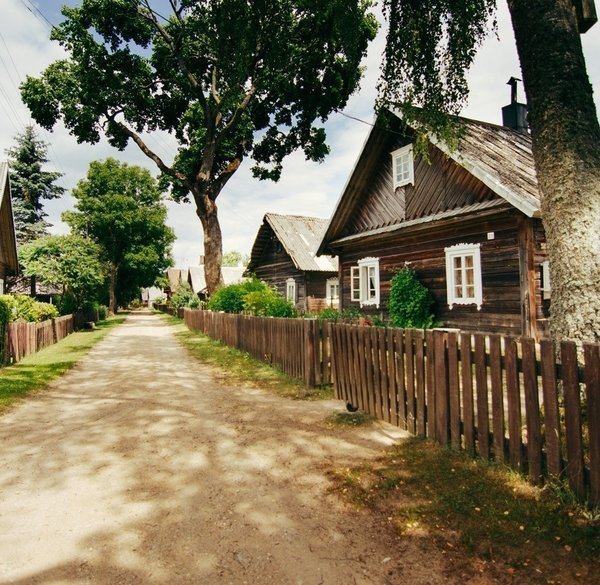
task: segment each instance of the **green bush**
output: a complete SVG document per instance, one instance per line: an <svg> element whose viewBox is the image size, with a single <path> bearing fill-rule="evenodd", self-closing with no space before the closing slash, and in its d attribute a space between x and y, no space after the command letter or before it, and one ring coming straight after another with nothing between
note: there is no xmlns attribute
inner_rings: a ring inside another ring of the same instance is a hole
<svg viewBox="0 0 600 585"><path fill-rule="evenodd" d="M208 309L214 311L222 311L228 313L241 313L244 309L244 297L249 293L262 291L268 288L266 284L254 276L241 283L224 286L215 292L210 298L207 304Z"/></svg>
<svg viewBox="0 0 600 585"><path fill-rule="evenodd" d="M390 322L393 326L405 328L431 328L435 322L432 307L435 301L429 290L419 282L414 271L407 267L402 269L393 277L391 282L389 306Z"/></svg>
<svg viewBox="0 0 600 585"><path fill-rule="evenodd" d="M14 312L15 304L14 297L9 295L0 295L0 325L4 325L8 323L14 319Z"/></svg>
<svg viewBox="0 0 600 585"><path fill-rule="evenodd" d="M198 308L200 304L200 301L198 297L193 291L191 287L188 283L182 283L177 289L171 298L170 304L173 308L178 309L183 307Z"/></svg>
<svg viewBox="0 0 600 585"><path fill-rule="evenodd" d="M244 311L256 316L285 317L291 317L295 316L295 310L292 304L274 290L266 286L262 291L255 291L247 293L244 297Z"/></svg>
<svg viewBox="0 0 600 585"><path fill-rule="evenodd" d="M38 322L56 318L60 315L57 307L53 304L40 302L36 302L32 308L30 313L34 319L31 320Z"/></svg>
<svg viewBox="0 0 600 585"><path fill-rule="evenodd" d="M98 317L100 321L106 320L108 316L108 311L109 313L108 307L104 305L98 305Z"/></svg>
<svg viewBox="0 0 600 585"><path fill-rule="evenodd" d="M26 295L2 295L0 298L0 323L14 321L21 319L30 322L39 322L58 317L59 313L58 308L54 305L37 301L31 297Z"/></svg>

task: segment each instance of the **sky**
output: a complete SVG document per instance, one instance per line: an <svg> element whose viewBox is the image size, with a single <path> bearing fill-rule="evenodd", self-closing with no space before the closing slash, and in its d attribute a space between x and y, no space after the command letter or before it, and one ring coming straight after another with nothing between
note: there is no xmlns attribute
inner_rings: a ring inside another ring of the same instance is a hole
<svg viewBox="0 0 600 585"><path fill-rule="evenodd" d="M330 218L373 122L378 75L385 39L382 31L371 45L364 64L366 68L360 91L351 97L343 113L333 113L325 125L331 152L322 164L306 161L302 153L295 153L285 161L282 178L276 183L254 179L250 173L251 161L246 160L217 199L225 252L235 250L248 255L266 212ZM65 56L60 47L49 40L50 27L61 22L60 5L78 3L74 0L2 0L2 17L0 21L0 160L6 158L6 149L14 145L14 138L31 120L28 110L21 102L18 87L27 75L37 76L52 62ZM490 37L481 48L469 74L470 100L462 115L491 123L501 123L501 107L510 102L510 88L505 84L511 76L521 78L513 35L505 0L498 0L498 38ZM91 161L114 157L124 162L145 167L156 175L156 167L132 144L122 153L103 142L96 145L79 144L59 125L50 133L38 127L40 138L49 143L47 170L55 170L65 174L59 182L68 190L61 199L45 202L52 233L67 233L67 228L60 220L61 213L73 207L73 200L68 193L86 174ZM174 230L177 239L173 247L175 266L182 267L197 265L202 251L202 230L193 205L167 201L168 223ZM600 22L581 37L598 111L600 106ZM174 142L169 135L148 137L151 146L166 160L171 161L175 151ZM520 87L519 100L524 101L524 93Z"/></svg>

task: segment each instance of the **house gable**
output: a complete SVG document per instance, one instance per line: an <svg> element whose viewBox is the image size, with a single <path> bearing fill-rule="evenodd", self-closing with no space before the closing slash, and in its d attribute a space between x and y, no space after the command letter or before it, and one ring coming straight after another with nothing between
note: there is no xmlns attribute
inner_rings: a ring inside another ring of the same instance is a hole
<svg viewBox="0 0 600 585"><path fill-rule="evenodd" d="M10 191L9 172L8 163L4 162L0 162L0 280L7 276L18 275L18 269L17 248L12 206Z"/></svg>
<svg viewBox="0 0 600 585"><path fill-rule="evenodd" d="M405 226L437 220L440 216L476 213L479 205L484 209L491 207L514 207L529 217L539 216L539 198L529 138L499 126L461 119L465 131L459 148L453 151L432 135L427 160L421 156L414 157L414 183L393 189L391 153L413 141L415 132L410 128L405 127L398 116L392 116L388 126L376 124L370 133L339 200L317 253L336 253L336 242L371 234L375 231L401 229Z"/></svg>

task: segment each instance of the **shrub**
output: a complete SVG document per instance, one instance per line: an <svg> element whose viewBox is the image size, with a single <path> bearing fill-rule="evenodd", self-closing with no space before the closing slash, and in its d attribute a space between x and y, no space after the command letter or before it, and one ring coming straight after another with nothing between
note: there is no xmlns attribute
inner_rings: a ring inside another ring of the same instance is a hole
<svg viewBox="0 0 600 585"><path fill-rule="evenodd" d="M108 307L104 305L98 305L98 319L101 321L106 320L108 316L108 311L109 313Z"/></svg>
<svg viewBox="0 0 600 585"><path fill-rule="evenodd" d="M191 287L188 283L182 283L177 289L171 298L170 303L173 308L178 309L185 307L198 308L200 304L199 298L193 291Z"/></svg>
<svg viewBox="0 0 600 585"><path fill-rule="evenodd" d="M414 271L407 267L396 273L391 282L389 306L390 321L393 326L405 328L431 328L434 324L434 316L432 310L434 300L429 290L418 280Z"/></svg>
<svg viewBox="0 0 600 585"><path fill-rule="evenodd" d="M0 295L0 326L4 325L8 323L13 320L14 310L15 304L13 296L7 295Z"/></svg>
<svg viewBox="0 0 600 585"><path fill-rule="evenodd" d="M30 322L39 322L58 317L59 313L58 308L54 305L37 301L31 297L26 295L2 295L0 298L0 323L14 321L20 319ZM1 320L6 318L6 322Z"/></svg>
<svg viewBox="0 0 600 585"><path fill-rule="evenodd" d="M338 321L341 317L341 313L338 309L332 308L326 308L318 312L317 319L331 320Z"/></svg>
<svg viewBox="0 0 600 585"><path fill-rule="evenodd" d="M38 322L56 318L60 315L57 307L53 304L40 302L36 302L32 308L30 313L33 318L32 320Z"/></svg>
<svg viewBox="0 0 600 585"><path fill-rule="evenodd" d="M215 292L210 298L207 305L208 309L214 311L223 311L229 313L241 313L244 309L244 297L249 293L262 291L268 288L266 284L253 275L252 277L241 283L224 286Z"/></svg>
<svg viewBox="0 0 600 585"><path fill-rule="evenodd" d="M285 317L291 317L295 316L295 310L292 304L274 290L266 286L263 290L250 292L245 295L243 299L244 306L244 310L249 313L256 316Z"/></svg>

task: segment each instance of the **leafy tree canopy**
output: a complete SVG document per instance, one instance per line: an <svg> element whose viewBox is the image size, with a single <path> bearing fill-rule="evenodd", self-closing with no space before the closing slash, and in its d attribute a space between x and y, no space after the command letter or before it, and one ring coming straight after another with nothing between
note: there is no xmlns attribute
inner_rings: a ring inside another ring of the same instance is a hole
<svg viewBox="0 0 600 585"><path fill-rule="evenodd" d="M90 240L78 235L59 236L53 235L44 237L19 247L19 259L27 276L36 276L46 284L57 287L63 291L63 295L71 298L77 311L98 299L104 284L106 276L106 268L100 257L100 248Z"/></svg>
<svg viewBox="0 0 600 585"><path fill-rule="evenodd" d="M54 183L63 175L61 173L43 170L43 166L48 162L47 153L47 144L38 138L32 125L28 125L22 133L15 137L16 145L8 150L11 187L16 236L19 244L34 240L45 234L49 224L44 219L47 215L43 210L43 200L53 199L61 196L64 192L64 188Z"/></svg>
<svg viewBox="0 0 600 585"><path fill-rule="evenodd" d="M63 218L76 233L87 236L99 246L102 259L110 265L112 275L110 296L116 303L125 305L138 296L140 288L153 285L157 277L172 263L170 252L174 237L172 229L166 225L166 208L162 201L161 189L148 170L110 159L91 162L86 179L79 182L72 194L76 200L75 211L64 212ZM115 310L116 306L113 301L111 309Z"/></svg>
<svg viewBox="0 0 600 585"><path fill-rule="evenodd" d="M368 12L371 0L171 0L169 11L150 0L83 0L78 8L62 8L66 20L52 32L52 38L60 42L71 57L51 64L39 78L28 78L22 87L22 96L37 122L49 129L60 119L80 141L96 143L104 132L111 144L122 150L131 139L156 163L176 200L193 196L204 231L207 285L212 293L221 283L222 239L214 200L246 156L255 159L254 174L260 178L278 179L284 157L300 147L310 160L319 161L328 153L321 124L333 110L342 108L357 87L361 75L360 62L377 28L375 17ZM177 140L178 147L172 163L163 159L146 142L143 133L157 130L169 131Z"/></svg>

